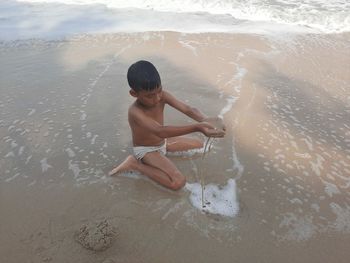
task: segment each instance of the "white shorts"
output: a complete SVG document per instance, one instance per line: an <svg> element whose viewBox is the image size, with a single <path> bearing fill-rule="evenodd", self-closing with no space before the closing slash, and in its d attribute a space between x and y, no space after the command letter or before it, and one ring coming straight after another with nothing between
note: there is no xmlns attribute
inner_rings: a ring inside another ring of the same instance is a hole
<svg viewBox="0 0 350 263"><path fill-rule="evenodd" d="M163 144L158 146L137 146L133 147L133 149L134 157L138 160L142 160L147 153L155 152L159 152L164 155L166 155L166 139Z"/></svg>

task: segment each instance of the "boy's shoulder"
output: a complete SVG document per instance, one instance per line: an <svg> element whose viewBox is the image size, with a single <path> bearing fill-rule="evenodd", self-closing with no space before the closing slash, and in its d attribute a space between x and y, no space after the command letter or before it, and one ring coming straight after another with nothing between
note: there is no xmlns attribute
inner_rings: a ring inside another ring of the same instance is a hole
<svg viewBox="0 0 350 263"><path fill-rule="evenodd" d="M129 107L128 112L129 116L130 114L134 115L132 114L138 114L142 113L142 111L140 107L138 106L136 102L133 102Z"/></svg>
<svg viewBox="0 0 350 263"><path fill-rule="evenodd" d="M129 107L128 112L129 118L134 118L146 116L146 113L144 109L143 109L136 101L132 103Z"/></svg>
<svg viewBox="0 0 350 263"><path fill-rule="evenodd" d="M144 115L143 113L135 103L134 103L130 105L128 111L128 119L130 124L135 123L133 122L138 122L138 120L142 120Z"/></svg>

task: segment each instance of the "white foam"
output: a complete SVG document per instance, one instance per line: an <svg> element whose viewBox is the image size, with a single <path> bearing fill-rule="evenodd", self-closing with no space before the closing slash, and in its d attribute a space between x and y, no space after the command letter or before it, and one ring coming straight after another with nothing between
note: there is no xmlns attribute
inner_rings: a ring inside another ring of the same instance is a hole
<svg viewBox="0 0 350 263"><path fill-rule="evenodd" d="M7 158L11 157L15 157L14 153L11 151L9 152L3 157Z"/></svg>
<svg viewBox="0 0 350 263"><path fill-rule="evenodd" d="M230 111L232 108L234 104L237 100L238 98L234 96L232 96L232 95L227 98L226 99L227 102L223 109L222 108L218 116L218 117L222 119L226 113Z"/></svg>
<svg viewBox="0 0 350 263"><path fill-rule="evenodd" d="M82 120L82 121L86 120L87 116L88 115L84 112L82 112L81 115L80 120Z"/></svg>
<svg viewBox="0 0 350 263"><path fill-rule="evenodd" d="M327 31L338 32L344 30L349 30L350 26L349 18L350 2L339 0L304 0L302 5L299 0L275 0L271 5L268 1L254 0L247 1L241 0L223 0L219 1L197 0L136 0L56 0L56 2L72 5L72 4L99 7L103 10L102 6L112 10L118 10L127 8L129 11L135 8L160 12L183 13L195 13L204 12L213 15L225 15L224 20L231 20L238 19L247 21L262 22L272 22L285 25L297 25L310 27L321 30ZM26 2L30 2L49 3L53 1L49 0L20 0Z"/></svg>
<svg viewBox="0 0 350 263"><path fill-rule="evenodd" d="M295 156L305 159L310 159L311 157L312 156L308 153L294 153Z"/></svg>
<svg viewBox="0 0 350 263"><path fill-rule="evenodd" d="M337 186L334 184L324 181L323 182L325 185L325 191L329 197L331 197L335 194L340 194L340 192Z"/></svg>
<svg viewBox="0 0 350 263"><path fill-rule="evenodd" d="M25 164L28 164L32 157L32 155L31 155L29 156L28 156L25 162Z"/></svg>
<svg viewBox="0 0 350 263"><path fill-rule="evenodd" d="M41 164L42 172L44 173L50 168L52 168L52 166L47 163L47 158L43 158L40 162Z"/></svg>
<svg viewBox="0 0 350 263"><path fill-rule="evenodd" d="M74 178L77 179L79 176L81 171L78 164L72 162L72 160L69 160L68 167L73 173L74 174Z"/></svg>
<svg viewBox="0 0 350 263"><path fill-rule="evenodd" d="M32 185L36 184L37 181L35 180L33 181L26 186L34 186Z"/></svg>
<svg viewBox="0 0 350 263"><path fill-rule="evenodd" d="M191 45L192 41L179 40L179 43L184 47L192 51L195 56L198 56L197 52L196 47L195 47Z"/></svg>
<svg viewBox="0 0 350 263"><path fill-rule="evenodd" d="M94 135L92 139L91 140L91 144L95 144L96 139L98 136L99 135Z"/></svg>
<svg viewBox="0 0 350 263"><path fill-rule="evenodd" d="M232 155L233 165L233 169L237 171L236 179L238 179L242 176L244 169L244 167L239 160L236 151L234 143L234 139L232 142Z"/></svg>
<svg viewBox="0 0 350 263"><path fill-rule="evenodd" d="M184 203L183 201L178 203L177 203L172 207L163 215L161 219L164 220L170 215L170 214L175 213L179 210Z"/></svg>
<svg viewBox="0 0 350 263"><path fill-rule="evenodd" d="M36 111L36 109L30 109L30 112L26 115L29 116L33 115Z"/></svg>
<svg viewBox="0 0 350 263"><path fill-rule="evenodd" d="M268 34L291 32L315 32L319 33L350 32L350 4L339 0L305 0L307 5L300 5L299 0L277 0L270 4L265 1L257 0L246 1L242 0L223 0L219 1L197 0L92 0L21 0L17 1L3 0L0 3L0 15L1 19L0 34L1 38L6 40L36 38L59 38L76 34L95 33L162 31L195 32L230 32Z"/></svg>
<svg viewBox="0 0 350 263"><path fill-rule="evenodd" d="M25 146L21 146L18 151L18 156L21 156L23 153Z"/></svg>
<svg viewBox="0 0 350 263"><path fill-rule="evenodd" d="M10 130L15 129L15 126L14 125L10 125L8 128L8 131L12 131Z"/></svg>
<svg viewBox="0 0 350 263"><path fill-rule="evenodd" d="M9 182L13 180L21 174L19 173L17 173L11 177L6 179L5 182Z"/></svg>
<svg viewBox="0 0 350 263"><path fill-rule="evenodd" d="M214 184L209 184L204 186L204 199L202 203L202 188L201 184L197 183L186 183L185 188L187 190L190 192L190 200L193 206L199 210L214 214L217 214L230 217L234 217L239 211L239 205L237 200L236 187L236 183L234 179L229 179L226 185L222 187ZM204 206L201 206L203 202Z"/></svg>
<svg viewBox="0 0 350 263"><path fill-rule="evenodd" d="M304 241L310 238L316 233L317 229L317 227L313 224L312 219L312 217L306 216L297 216L296 214L292 213L286 213L283 217L283 219L280 224L279 227L284 229L285 227L286 231L285 235L283 235L282 239L289 240Z"/></svg>
<svg viewBox="0 0 350 263"><path fill-rule="evenodd" d="M310 137L308 135L307 138L302 138L301 140L305 141L306 144L309 150L312 151L313 149L312 141Z"/></svg>
<svg viewBox="0 0 350 263"><path fill-rule="evenodd" d="M76 156L74 151L70 148L66 148L65 150L70 158L72 158Z"/></svg>
<svg viewBox="0 0 350 263"><path fill-rule="evenodd" d="M314 172L319 176L321 176L321 172L323 169L323 165L322 165L325 160L321 155L317 154L316 153L317 160L316 158L316 162L314 162L310 161L311 167Z"/></svg>
<svg viewBox="0 0 350 263"><path fill-rule="evenodd" d="M341 232L350 233L350 207L347 205L344 206L346 207L341 207L339 204L335 203L331 203L330 206L334 214L335 213L336 215L336 219L334 223L333 222L332 227Z"/></svg>

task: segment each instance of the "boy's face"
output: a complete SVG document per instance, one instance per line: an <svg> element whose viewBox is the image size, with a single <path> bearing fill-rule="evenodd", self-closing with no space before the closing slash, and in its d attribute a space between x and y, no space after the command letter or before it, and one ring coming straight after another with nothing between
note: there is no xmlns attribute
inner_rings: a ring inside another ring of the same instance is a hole
<svg viewBox="0 0 350 263"><path fill-rule="evenodd" d="M137 99L143 106L148 107L153 107L157 105L161 100L163 91L161 86L153 90L149 91L142 90L137 92L133 90L130 90L131 97L132 96L137 98Z"/></svg>

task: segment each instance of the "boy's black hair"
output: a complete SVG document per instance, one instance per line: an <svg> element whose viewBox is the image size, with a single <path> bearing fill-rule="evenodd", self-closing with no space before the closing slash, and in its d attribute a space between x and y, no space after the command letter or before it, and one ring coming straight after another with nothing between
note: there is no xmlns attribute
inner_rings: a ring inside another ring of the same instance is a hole
<svg viewBox="0 0 350 263"><path fill-rule="evenodd" d="M159 74L157 70L153 64L147 61L142 60L135 63L130 66L127 73L127 77L130 88L137 92L143 90L149 91L157 88L161 86L161 80Z"/></svg>

